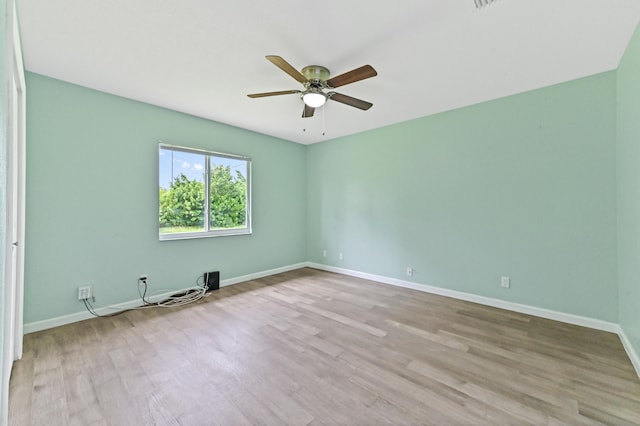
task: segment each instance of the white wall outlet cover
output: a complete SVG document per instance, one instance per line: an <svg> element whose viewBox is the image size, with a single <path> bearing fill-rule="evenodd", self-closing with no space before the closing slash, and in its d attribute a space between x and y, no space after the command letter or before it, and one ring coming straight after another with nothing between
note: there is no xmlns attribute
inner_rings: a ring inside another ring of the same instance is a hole
<svg viewBox="0 0 640 426"><path fill-rule="evenodd" d="M510 278L505 276L501 277L501 286L505 288L509 288L510 286Z"/></svg>
<svg viewBox="0 0 640 426"><path fill-rule="evenodd" d="M88 299L92 297L92 290L91 286L84 286L78 288L78 299L81 300Z"/></svg>

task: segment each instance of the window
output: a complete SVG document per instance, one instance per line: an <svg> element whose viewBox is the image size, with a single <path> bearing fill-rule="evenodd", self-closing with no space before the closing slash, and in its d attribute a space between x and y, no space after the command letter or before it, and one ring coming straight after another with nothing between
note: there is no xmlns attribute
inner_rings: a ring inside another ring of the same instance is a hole
<svg viewBox="0 0 640 426"><path fill-rule="evenodd" d="M251 160L247 157L205 151L163 144L159 145L159 240L207 237L213 236L247 234L251 234L250 179Z"/></svg>

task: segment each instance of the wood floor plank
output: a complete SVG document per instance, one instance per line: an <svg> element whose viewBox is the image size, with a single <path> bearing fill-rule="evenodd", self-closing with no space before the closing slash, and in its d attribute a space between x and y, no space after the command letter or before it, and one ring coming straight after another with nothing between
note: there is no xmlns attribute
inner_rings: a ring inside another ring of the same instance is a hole
<svg viewBox="0 0 640 426"><path fill-rule="evenodd" d="M10 384L10 424L14 425L294 425L463 424L467 425L524 424L573 425L640 424L640 382L617 335L388 285L306 268L222 288L193 305L176 308L134 310L114 317L89 320L25 336L23 359L15 363Z"/></svg>

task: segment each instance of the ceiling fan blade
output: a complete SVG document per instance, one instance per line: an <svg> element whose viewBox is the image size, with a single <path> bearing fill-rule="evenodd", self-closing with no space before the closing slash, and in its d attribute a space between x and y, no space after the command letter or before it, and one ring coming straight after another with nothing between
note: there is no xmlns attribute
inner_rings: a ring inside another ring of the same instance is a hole
<svg viewBox="0 0 640 426"><path fill-rule="evenodd" d="M266 58L268 60L278 67L291 76L299 82L304 84L310 82L307 78L292 66L289 63L279 56L273 55L267 55Z"/></svg>
<svg viewBox="0 0 640 426"><path fill-rule="evenodd" d="M288 90L286 91L266 92L262 93L250 94L246 95L251 98L258 98L272 96L301 93L301 91L299 90Z"/></svg>
<svg viewBox="0 0 640 426"><path fill-rule="evenodd" d="M330 92L329 95L329 99L363 110L367 110L373 106L373 104L369 102L342 94L334 92Z"/></svg>
<svg viewBox="0 0 640 426"><path fill-rule="evenodd" d="M304 107L302 115L302 118L308 118L313 117L315 110L316 109L305 104Z"/></svg>
<svg viewBox="0 0 640 426"><path fill-rule="evenodd" d="M359 81L365 79L376 76L377 74L376 70L372 66L368 65L363 66L358 68L350 71L346 73L333 77L326 81L327 85L332 88L336 88L341 86Z"/></svg>

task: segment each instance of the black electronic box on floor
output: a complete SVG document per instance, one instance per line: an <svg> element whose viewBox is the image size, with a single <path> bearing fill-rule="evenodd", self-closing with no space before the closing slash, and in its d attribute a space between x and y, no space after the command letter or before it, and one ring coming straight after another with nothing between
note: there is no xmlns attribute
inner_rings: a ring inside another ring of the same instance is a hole
<svg viewBox="0 0 640 426"><path fill-rule="evenodd" d="M215 290L218 290L220 285L220 273L219 271L216 271L212 272L206 272L204 275L204 282L208 292Z"/></svg>

